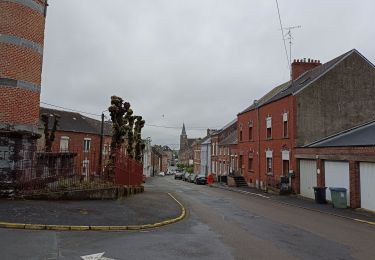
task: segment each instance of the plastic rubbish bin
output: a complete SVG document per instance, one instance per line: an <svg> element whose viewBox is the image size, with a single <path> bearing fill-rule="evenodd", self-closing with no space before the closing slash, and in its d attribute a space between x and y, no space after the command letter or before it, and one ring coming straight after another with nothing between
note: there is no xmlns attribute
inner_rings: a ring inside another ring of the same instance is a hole
<svg viewBox="0 0 375 260"><path fill-rule="evenodd" d="M333 207L338 208L347 208L347 189L345 188L330 187L331 197L333 205Z"/></svg>
<svg viewBox="0 0 375 260"><path fill-rule="evenodd" d="M327 203L326 198L326 188L328 187L314 187L314 189L315 199L316 203L321 204L325 204Z"/></svg>

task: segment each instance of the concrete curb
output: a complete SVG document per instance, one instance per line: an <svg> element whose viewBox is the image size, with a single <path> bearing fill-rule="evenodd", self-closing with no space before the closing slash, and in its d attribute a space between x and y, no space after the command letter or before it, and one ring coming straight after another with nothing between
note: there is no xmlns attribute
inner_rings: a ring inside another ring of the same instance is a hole
<svg viewBox="0 0 375 260"><path fill-rule="evenodd" d="M212 185L211 187L217 188L221 189L235 192L247 195L257 196L262 198L271 200L278 203L285 205L299 208L324 214L334 216L361 223L370 225L375 226L375 222L368 221L360 219L350 217L334 213L323 211L318 209L314 209L298 205L291 203L285 202L278 200L274 199L271 197L256 193L249 192L225 187L215 186Z"/></svg>
<svg viewBox="0 0 375 260"><path fill-rule="evenodd" d="M4 222L0 222L0 228L16 229L39 230L62 231L135 231L140 230L151 229L160 227L178 222L185 218L186 214L186 210L182 203L181 203L170 193L166 193L181 207L181 213L178 217L165 220L160 222L149 224L136 225L116 226L101 226L89 225L85 226L75 225L56 225L38 224L16 223Z"/></svg>

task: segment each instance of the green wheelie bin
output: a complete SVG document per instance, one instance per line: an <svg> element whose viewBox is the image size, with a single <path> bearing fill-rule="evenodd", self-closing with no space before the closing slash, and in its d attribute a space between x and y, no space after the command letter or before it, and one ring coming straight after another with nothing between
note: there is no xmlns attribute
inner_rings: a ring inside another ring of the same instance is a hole
<svg viewBox="0 0 375 260"><path fill-rule="evenodd" d="M334 187L330 187L329 189L331 193L331 197L333 205L333 207L338 208L347 208L347 189L345 188Z"/></svg>

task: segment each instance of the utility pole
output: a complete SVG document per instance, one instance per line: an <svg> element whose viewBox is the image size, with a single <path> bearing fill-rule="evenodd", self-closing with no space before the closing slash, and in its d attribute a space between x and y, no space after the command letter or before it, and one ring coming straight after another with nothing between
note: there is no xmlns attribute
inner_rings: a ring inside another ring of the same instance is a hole
<svg viewBox="0 0 375 260"><path fill-rule="evenodd" d="M301 26L300 25L296 25L298 26L284 27L282 28L287 31L285 35L284 36L289 42L289 59L290 65L289 63L290 69L290 77L292 78L292 46L292 38L293 40L292 34L292 30L294 29L301 28Z"/></svg>
<svg viewBox="0 0 375 260"><path fill-rule="evenodd" d="M102 173L102 164L103 150L103 146L104 130L104 110L101 115L101 127L100 142L100 146L99 161L100 173Z"/></svg>

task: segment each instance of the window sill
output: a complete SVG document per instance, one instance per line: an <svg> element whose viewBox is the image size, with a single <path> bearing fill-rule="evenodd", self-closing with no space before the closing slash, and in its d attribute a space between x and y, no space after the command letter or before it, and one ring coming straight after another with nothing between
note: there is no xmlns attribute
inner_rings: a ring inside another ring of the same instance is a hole
<svg viewBox="0 0 375 260"><path fill-rule="evenodd" d="M254 170L248 170L249 173L252 174L254 173Z"/></svg>
<svg viewBox="0 0 375 260"><path fill-rule="evenodd" d="M266 175L269 176L273 176L273 173L271 172L267 172Z"/></svg>

